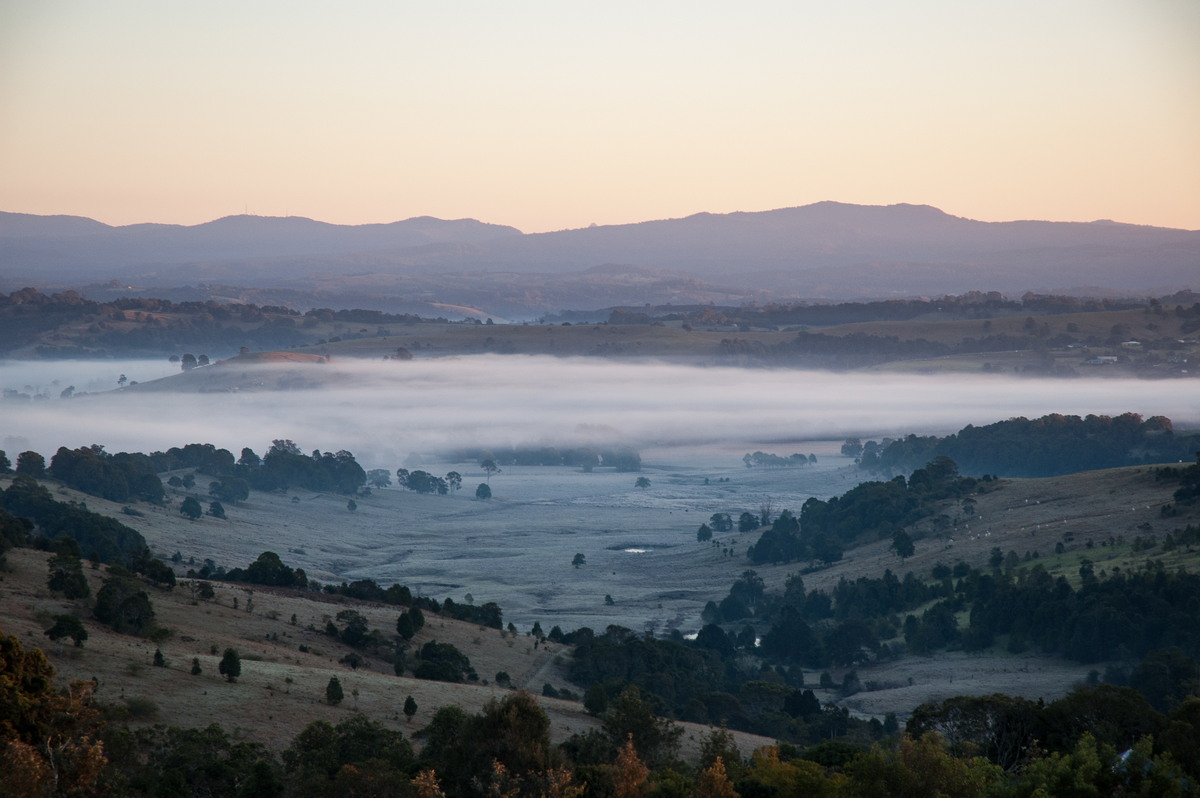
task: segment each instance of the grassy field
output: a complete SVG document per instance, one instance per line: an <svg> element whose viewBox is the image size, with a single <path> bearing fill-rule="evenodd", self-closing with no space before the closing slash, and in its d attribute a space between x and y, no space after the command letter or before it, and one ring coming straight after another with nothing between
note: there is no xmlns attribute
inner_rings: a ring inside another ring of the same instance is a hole
<svg viewBox="0 0 1200 798"><path fill-rule="evenodd" d="M509 673L515 686L540 694L543 683L582 692L564 678L570 650L551 644L537 648L526 634L530 618L539 617L545 629L578 613L596 629L612 623L664 633L667 628L695 629L703 602L721 597L747 564L741 555L757 535L730 533L718 548L695 543L693 526L706 511L691 512L677 544L638 555L623 549L663 542L628 529L595 543L583 569L570 567L570 553L580 547L576 526L597 515L595 505L568 500L578 489L558 474L530 474L514 493L558 482L557 499L487 503L461 500L462 510L447 512L446 499L387 491L351 516L340 498L313 494L298 501L256 493L226 521L188 522L170 507L127 520L143 532L156 550L243 564L267 547L318 577L357 562L355 572L419 586L430 577L411 564L420 560L477 574L472 580L425 591L462 600L473 589L476 601L497 600L507 612L531 598L541 606L509 612L523 618L517 636L433 616L415 641L452 642L468 655L482 678L492 682L498 670ZM342 608L353 607L368 617L371 627L390 633L399 611L393 607L255 587L218 584L217 599L192 605L187 589L152 592L159 621L173 632L162 647L170 667L152 668L153 642L110 633L91 621L86 606L50 595L45 588L46 554L17 549L0 584L0 631L17 634L25 644L45 646L63 677L100 678L103 699L129 705L139 723L224 724L280 748L311 719L337 720L356 708L407 733L419 727L439 705L454 703L473 711L501 692L493 685L451 685L395 677L389 664L369 657L367 667L354 672L337 661L350 650L318 631ZM1198 520L1195 513L1165 520L1158 511L1173 490L1142 467L1083 473L1051 479L1004 480L998 490L977 496L975 515L966 518L955 504L943 508L952 526L916 530L916 554L902 561L883 540L848 551L840 563L803 575L807 589L831 589L838 580L910 571L927 579L937 563L985 566L994 548L1015 552L1022 567L1039 564L1078 583L1080 562L1089 559L1098 575L1159 558L1169 567L1200 567L1200 552L1183 547L1164 553L1161 541L1166 533ZM836 701L862 716L905 715L920 702L956 695L998 692L1051 699L1064 695L1096 668L1030 654L1013 657L998 646L991 652L914 657L857 669L868 690L847 698L819 690L820 699ZM41 634L53 614L72 611L83 617L92 636L83 650L53 646ZM553 721L555 740L596 725L575 702L539 698ZM218 653L231 646L243 655L243 677L232 686L217 676ZM769 589L779 589L798 564L757 567ZM396 542L395 509L417 518L406 529L422 536L422 544ZM339 676L348 698L337 708L323 703L324 687L331 675ZM424 548L409 564L372 571L367 563L386 564L398 548ZM676 509L630 506L627 518L671 518ZM398 709L411 693L421 710L409 724ZM93 511L117 511L102 500L85 497ZM200 658L203 675L188 674L192 657ZM693 745L704 733L703 727L687 727ZM94 595L103 573L88 570ZM612 607L603 604L603 591L619 598ZM58 499L85 498L59 488ZM742 736L748 750L764 741ZM491 549L471 550L489 537Z"/></svg>

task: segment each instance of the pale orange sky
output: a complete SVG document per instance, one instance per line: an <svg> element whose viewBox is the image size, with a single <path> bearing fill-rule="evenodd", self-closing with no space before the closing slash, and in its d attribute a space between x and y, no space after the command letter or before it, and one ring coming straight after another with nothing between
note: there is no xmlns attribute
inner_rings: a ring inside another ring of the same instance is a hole
<svg viewBox="0 0 1200 798"><path fill-rule="evenodd" d="M736 210L762 210L830 199L863 204L926 203L974 219L1114 220L1200 230L1200 4L1191 0L1010 0L1004 3L916 0L905 3L695 2L323 3L0 0L0 210L88 216L112 224L155 222L194 224L232 214L299 215L336 223L386 222L422 214L510 224L528 232Z"/></svg>

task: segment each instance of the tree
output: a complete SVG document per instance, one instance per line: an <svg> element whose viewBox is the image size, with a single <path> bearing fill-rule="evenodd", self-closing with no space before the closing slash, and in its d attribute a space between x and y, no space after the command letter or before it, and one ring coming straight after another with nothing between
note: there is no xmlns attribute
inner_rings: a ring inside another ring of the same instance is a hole
<svg viewBox="0 0 1200 798"><path fill-rule="evenodd" d="M355 512L357 510L358 506L354 499L349 499L347 503L347 510L351 512Z"/></svg>
<svg viewBox="0 0 1200 798"><path fill-rule="evenodd" d="M462 485L462 475L456 471L450 471L445 475L445 480L451 491L456 491L460 489Z"/></svg>
<svg viewBox="0 0 1200 798"><path fill-rule="evenodd" d="M572 561L572 565L577 569L581 567L586 564L586 556L582 553L576 553Z"/></svg>
<svg viewBox="0 0 1200 798"><path fill-rule="evenodd" d="M620 749L616 760L614 777L616 798L640 798L646 794L646 783L650 770L638 757L633 740L633 735L629 734L624 745Z"/></svg>
<svg viewBox="0 0 1200 798"><path fill-rule="evenodd" d="M180 505L179 512L194 521L202 516L203 510L199 502L193 497L188 496Z"/></svg>
<svg viewBox="0 0 1200 798"><path fill-rule="evenodd" d="M602 685L598 682L591 684L585 695L584 702L585 711L594 716L602 716L607 709L608 705L608 696Z"/></svg>
<svg viewBox="0 0 1200 798"><path fill-rule="evenodd" d="M707 524L701 524L697 532L697 542L706 542L711 540L713 535L713 529Z"/></svg>
<svg viewBox="0 0 1200 798"><path fill-rule="evenodd" d="M903 530L899 530L893 536L891 546L902 559L906 559L915 553L915 546L910 536Z"/></svg>
<svg viewBox="0 0 1200 798"><path fill-rule="evenodd" d="M156 648L153 658L153 665L156 667L166 667L167 663L165 656L160 648Z"/></svg>
<svg viewBox="0 0 1200 798"><path fill-rule="evenodd" d="M727 532L733 530L733 522L731 516L727 513L713 513L708 522L713 531L719 532Z"/></svg>
<svg viewBox="0 0 1200 798"><path fill-rule="evenodd" d="M412 620L408 612L404 612L398 618L396 627L398 635L405 640L411 639L416 633Z"/></svg>
<svg viewBox="0 0 1200 798"><path fill-rule="evenodd" d="M213 500L210 504L208 514L213 517L220 519L226 519L226 514L223 505L218 501Z"/></svg>
<svg viewBox="0 0 1200 798"><path fill-rule="evenodd" d="M232 648L226 648L218 667L219 673L225 677L229 683L235 683L241 672L241 667L240 658L237 651Z"/></svg>
<svg viewBox="0 0 1200 798"><path fill-rule="evenodd" d="M186 371L193 369L197 366L197 361L195 355L190 353L184 353L180 359L181 370Z"/></svg>
<svg viewBox="0 0 1200 798"><path fill-rule="evenodd" d="M191 675L199 675L203 672L198 657L194 657L192 661L191 669L190 671Z"/></svg>
<svg viewBox="0 0 1200 798"><path fill-rule="evenodd" d="M487 482L490 486L490 476L501 471L493 458L485 458L480 463L481 470L484 470L487 476Z"/></svg>
<svg viewBox="0 0 1200 798"><path fill-rule="evenodd" d="M403 712L406 717L407 721L411 722L411 720L418 710L418 705L412 696L408 695L405 700L403 706Z"/></svg>
<svg viewBox="0 0 1200 798"><path fill-rule="evenodd" d="M475 494L476 498L486 500L492 498L492 493L488 484L484 483L480 483L477 488Z"/></svg>
<svg viewBox="0 0 1200 798"><path fill-rule="evenodd" d="M713 763L700 774L696 795L700 798L737 798L738 794L735 790L726 772L723 758L718 756Z"/></svg>
<svg viewBox="0 0 1200 798"><path fill-rule="evenodd" d="M75 647L82 648L84 641L88 639L88 634L79 617L73 614L54 615L54 623L50 628L45 630L44 634L53 641L57 642L61 639L69 637L73 640Z"/></svg>
<svg viewBox="0 0 1200 798"><path fill-rule="evenodd" d="M758 517L748 512L744 512L739 516L738 525L738 532L744 532L751 531L759 527Z"/></svg>
<svg viewBox="0 0 1200 798"><path fill-rule="evenodd" d="M391 486L391 481L390 472L386 469L371 469L367 471L367 484L374 488L382 489Z"/></svg>
<svg viewBox="0 0 1200 798"><path fill-rule="evenodd" d="M36 452L32 451L25 451L18 455L16 470L16 474L24 474L36 478L42 478L45 474L45 460L43 456Z"/></svg>
<svg viewBox="0 0 1200 798"><path fill-rule="evenodd" d="M330 678L325 690L326 701L331 705L336 706L344 699L344 692L339 679L335 676Z"/></svg>
<svg viewBox="0 0 1200 798"><path fill-rule="evenodd" d="M644 490L650 487L651 483L650 479L643 476L639 476L635 481L635 487Z"/></svg>

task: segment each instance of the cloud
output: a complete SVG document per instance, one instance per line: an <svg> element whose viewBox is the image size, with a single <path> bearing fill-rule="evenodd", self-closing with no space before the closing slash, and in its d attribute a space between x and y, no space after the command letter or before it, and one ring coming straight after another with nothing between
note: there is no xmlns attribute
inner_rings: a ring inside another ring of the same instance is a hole
<svg viewBox="0 0 1200 798"><path fill-rule="evenodd" d="M4 402L0 444L13 457L13 443L51 455L60 445L104 444L109 451L154 451L193 442L209 442L238 453L246 445L261 453L277 438L291 438L306 451L350 449L365 466L393 467L410 453L429 454L457 446L541 443L562 446L593 440L597 428L612 428L619 437L643 448L719 445L740 446L864 436L954 432L967 424L985 424L1016 416L1034 417L1050 413L1167 415L1180 427L1200 426L1194 382L1103 379L1021 379L992 376L916 376L702 367L652 362L630 363L537 356L474 356L404 362L340 361L330 365L280 366L262 370L264 384L300 374L327 387L306 390L209 393L124 391L61 401L55 389L44 402ZM64 361L55 377L45 363L0 365L0 386L72 384L85 367ZM137 376L146 363L115 361L103 365L109 373Z"/></svg>

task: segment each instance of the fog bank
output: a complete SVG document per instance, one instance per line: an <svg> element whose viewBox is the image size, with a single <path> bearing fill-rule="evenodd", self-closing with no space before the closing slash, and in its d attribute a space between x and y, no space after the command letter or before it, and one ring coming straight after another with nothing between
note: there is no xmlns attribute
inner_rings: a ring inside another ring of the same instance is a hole
<svg viewBox="0 0 1200 798"><path fill-rule="evenodd" d="M1032 379L992 376L917 376L701 367L656 363L629 364L593 359L485 355L403 362L341 361L328 365L259 367L266 385L281 375L298 375L327 387L306 390L205 393L121 391L63 400L52 390L45 401L0 403L0 445L11 457L29 447L49 457L61 445L104 444L109 451L154 451L193 442L208 442L237 452L246 445L262 454L275 438L291 438L305 450L352 450L365 467L393 467L412 453L429 454L455 447L544 443L560 446L614 437L640 447L693 446L699 444L761 446L818 439L953 432L968 424L982 425L1016 416L1140 413L1169 416L1179 428L1200 426L1197 384L1191 380ZM0 367L0 385L67 384L71 364L6 364ZM113 386L119 373L139 374L137 363L115 361L103 363ZM162 373L170 364L142 360L148 374ZM64 376L50 376L49 365L63 368Z"/></svg>

